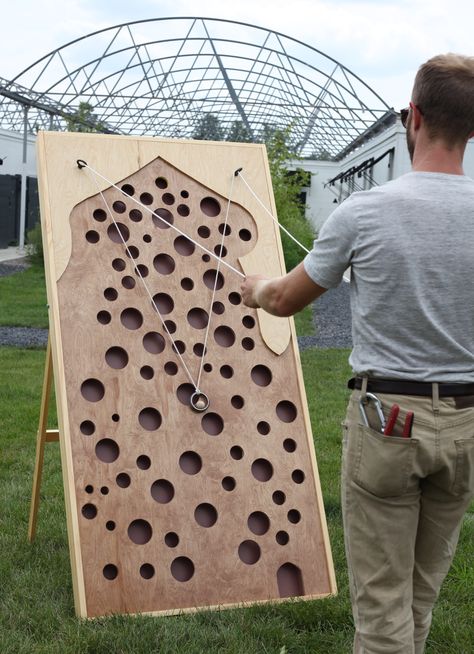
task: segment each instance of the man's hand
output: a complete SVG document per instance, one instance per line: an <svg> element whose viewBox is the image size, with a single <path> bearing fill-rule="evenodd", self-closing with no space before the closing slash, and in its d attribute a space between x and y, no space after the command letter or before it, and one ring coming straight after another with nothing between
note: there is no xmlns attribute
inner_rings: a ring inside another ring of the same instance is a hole
<svg viewBox="0 0 474 654"><path fill-rule="evenodd" d="M245 278L241 285L241 291L243 302L245 305L251 308L260 308L260 305L257 299L257 292L261 287L263 285L258 282L266 282L268 279L261 275L250 275Z"/></svg>

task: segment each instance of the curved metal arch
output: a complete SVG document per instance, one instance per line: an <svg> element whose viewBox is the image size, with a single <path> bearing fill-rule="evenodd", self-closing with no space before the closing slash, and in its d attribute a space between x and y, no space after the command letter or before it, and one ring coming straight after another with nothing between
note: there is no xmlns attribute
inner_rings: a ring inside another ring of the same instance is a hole
<svg viewBox="0 0 474 654"><path fill-rule="evenodd" d="M46 119L60 129L66 126L65 118L75 113L80 102L86 102L93 107L97 127L102 130L165 136L192 136L204 113L213 113L218 116L224 132L237 122L242 123L257 141L264 125L290 129L291 146L300 156L322 155L334 158L357 142L375 125L393 119L395 114L375 91L344 65L312 46L279 32L242 22L202 17L166 17L125 23L102 29L76 39L52 51L30 65L0 89L0 126L5 126L14 97L28 96L30 126L43 127ZM163 38L155 38L157 23L163 33ZM11 124L19 121L13 110Z"/></svg>

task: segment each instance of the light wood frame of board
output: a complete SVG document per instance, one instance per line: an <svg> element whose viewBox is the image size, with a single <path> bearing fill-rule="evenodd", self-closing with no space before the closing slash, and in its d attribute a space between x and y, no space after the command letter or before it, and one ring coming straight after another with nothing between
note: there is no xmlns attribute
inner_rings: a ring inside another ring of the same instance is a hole
<svg viewBox="0 0 474 654"><path fill-rule="evenodd" d="M314 600L337 592L293 319L279 318L243 306L239 292L241 277L223 262L244 274L284 275L279 229L263 208L276 215L264 145L39 132L37 142L40 200L50 321L50 333L75 604L78 616L93 617L115 613L164 614L297 598ZM202 373L199 388L211 402L206 411L194 411L189 402L197 369ZM234 173L240 168L254 194ZM221 263L204 250L223 254ZM190 382L182 363L193 373ZM81 169L76 160L89 164Z"/></svg>

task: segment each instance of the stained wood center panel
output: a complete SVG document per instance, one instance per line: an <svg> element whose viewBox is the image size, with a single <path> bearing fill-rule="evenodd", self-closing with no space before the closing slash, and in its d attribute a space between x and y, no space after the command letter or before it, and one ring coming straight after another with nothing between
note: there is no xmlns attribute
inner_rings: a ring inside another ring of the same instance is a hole
<svg viewBox="0 0 474 654"><path fill-rule="evenodd" d="M256 312L241 304L239 276L217 261L171 227L170 223L212 252L223 254L223 261L240 270L239 260L258 246L258 227L246 209L208 188L159 157L132 175L117 182L126 195L112 187L79 203L70 214L72 254L57 286L68 427L72 459L70 475L73 485L81 568L88 617L112 613L159 612L294 597L324 596L334 591L326 531L298 361L293 344L279 356L266 346L261 336ZM209 409L196 413L189 404L204 356L200 388L210 399ZM161 220L135 204L134 197L155 212Z"/></svg>

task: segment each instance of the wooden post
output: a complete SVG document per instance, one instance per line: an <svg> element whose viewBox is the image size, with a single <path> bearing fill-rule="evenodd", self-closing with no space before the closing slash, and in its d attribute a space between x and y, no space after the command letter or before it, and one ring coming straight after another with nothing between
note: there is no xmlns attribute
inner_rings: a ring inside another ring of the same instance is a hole
<svg viewBox="0 0 474 654"><path fill-rule="evenodd" d="M44 374L42 396L37 437L35 468L34 473L30 511L28 535L28 539L31 543L35 539L42 474L45 442L57 442L59 439L59 430L48 430L47 425L50 395L53 375L50 337L48 337Z"/></svg>

